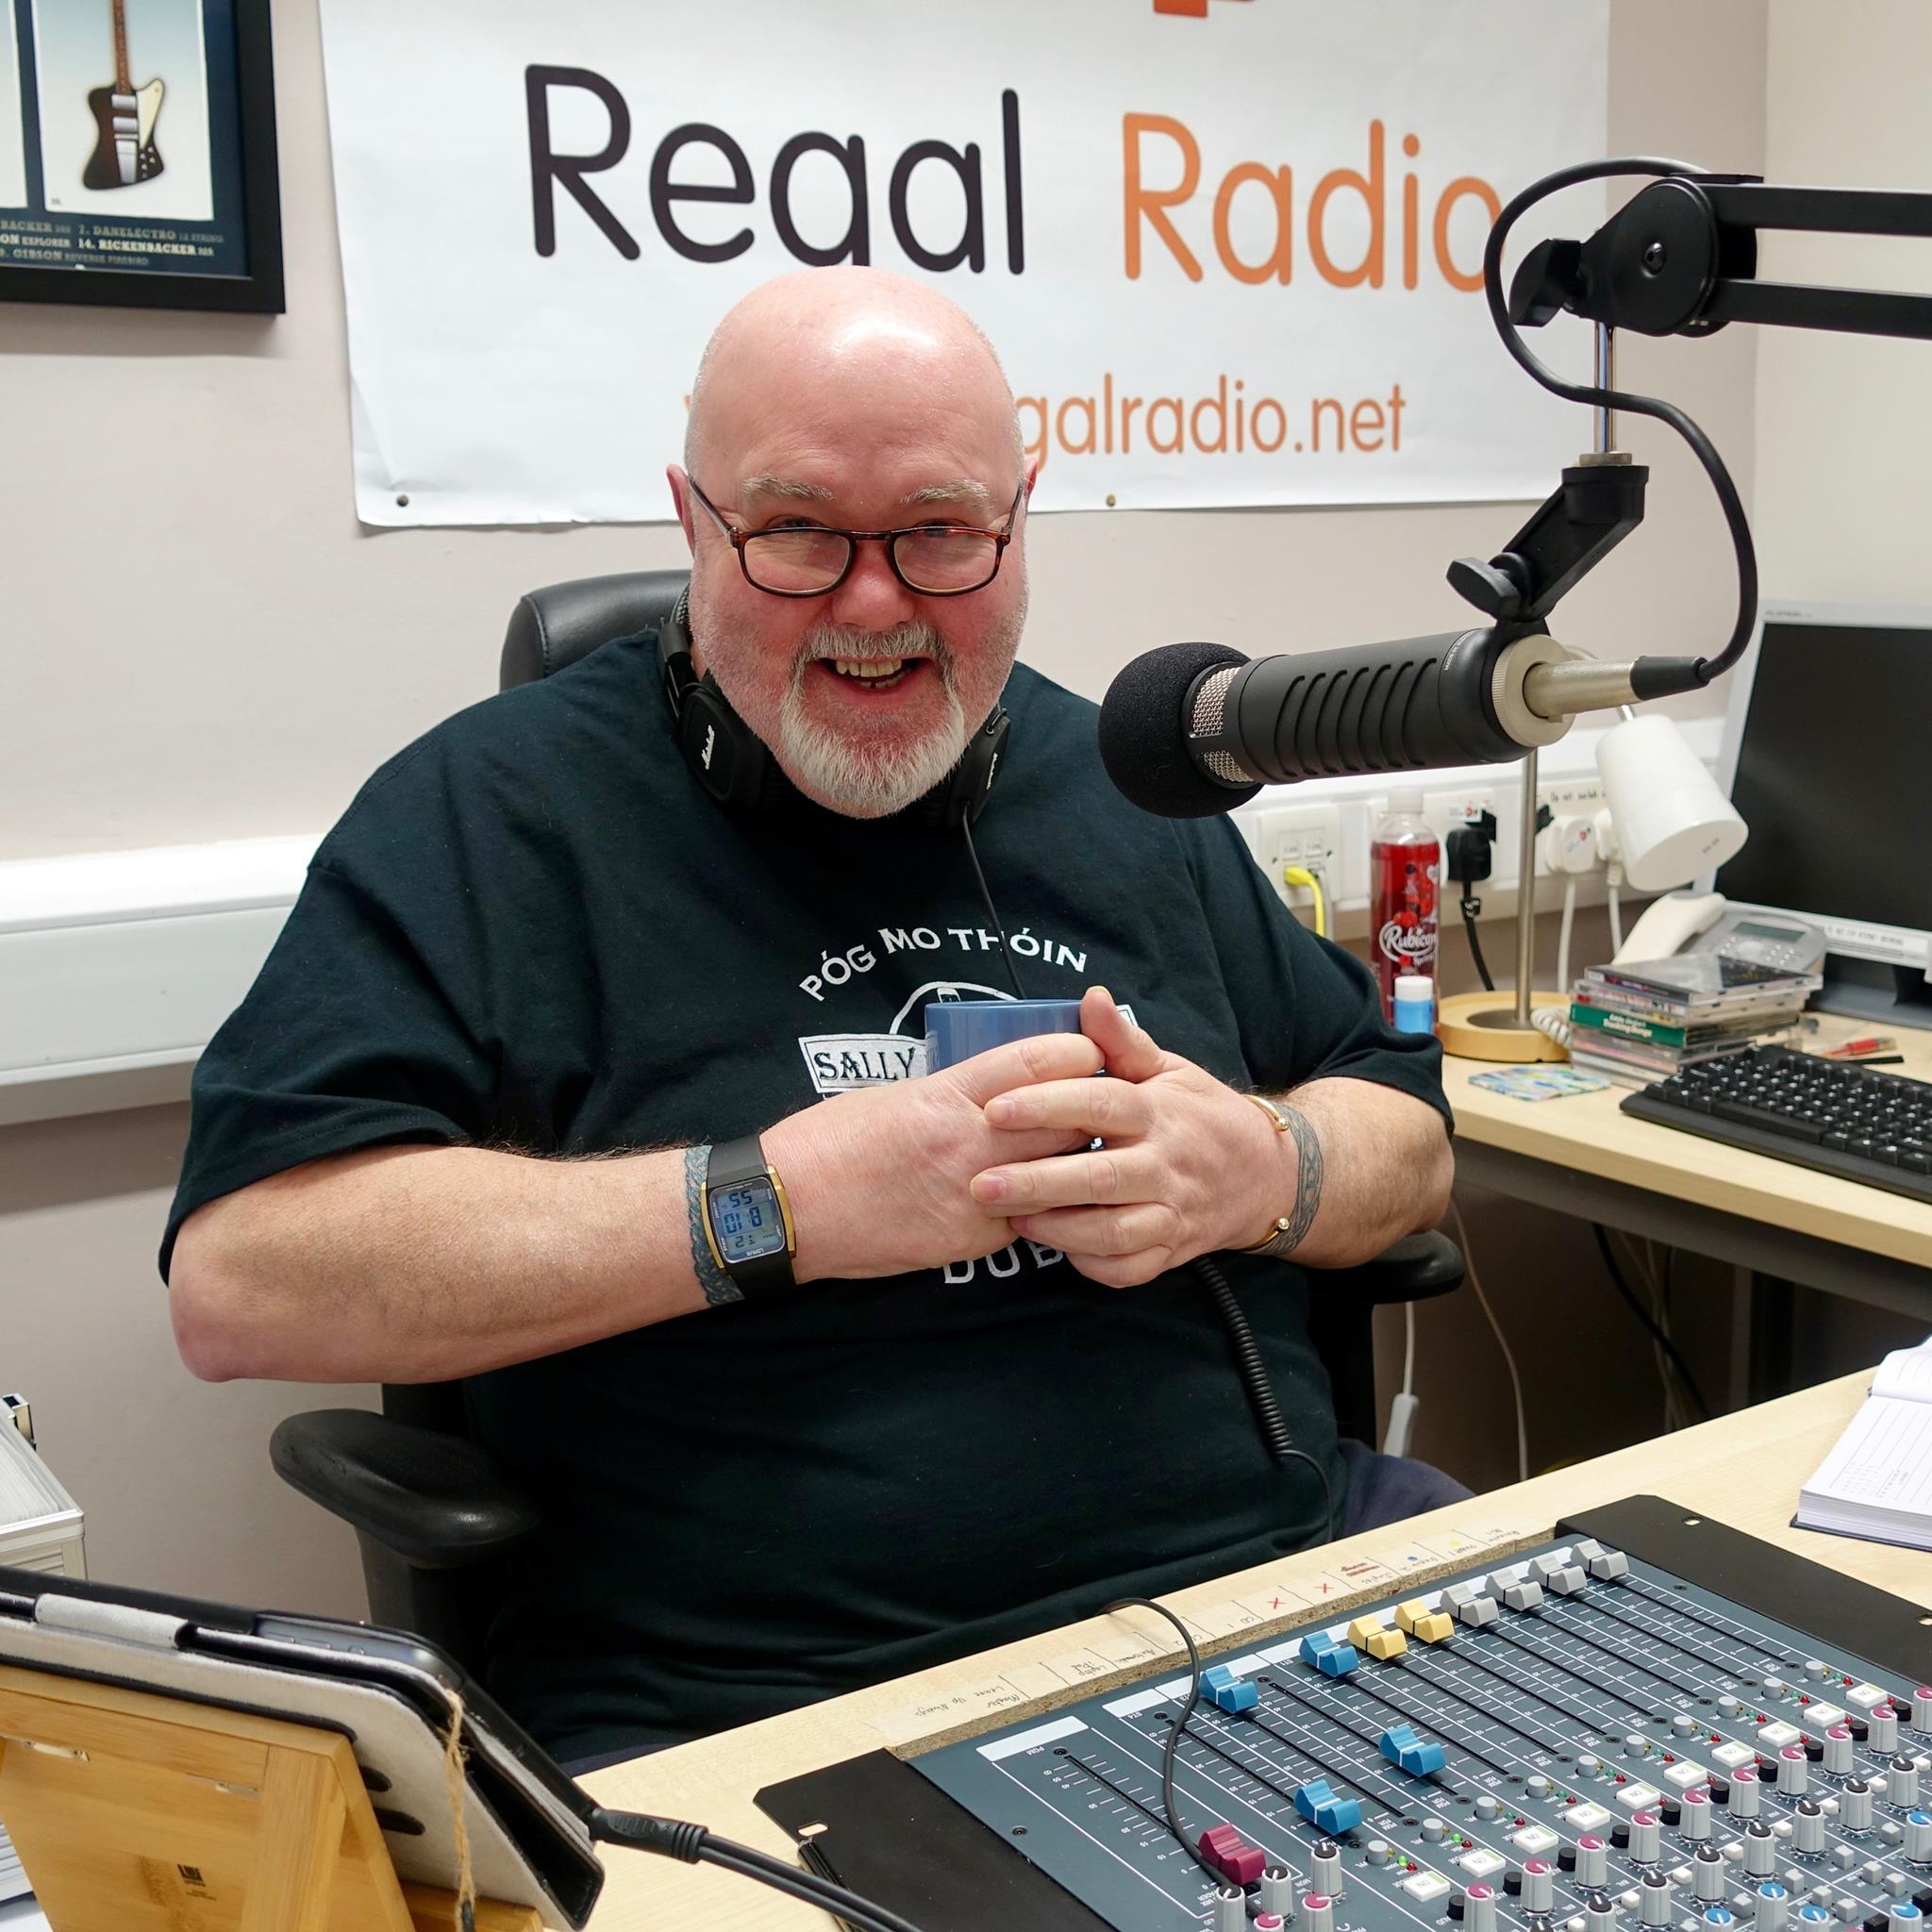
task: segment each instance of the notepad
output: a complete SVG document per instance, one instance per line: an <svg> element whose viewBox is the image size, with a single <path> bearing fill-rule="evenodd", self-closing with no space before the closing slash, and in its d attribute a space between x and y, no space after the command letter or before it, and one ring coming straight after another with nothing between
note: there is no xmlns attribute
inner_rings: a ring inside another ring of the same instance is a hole
<svg viewBox="0 0 1932 1932"><path fill-rule="evenodd" d="M1794 1523L1799 1527L1932 1550L1932 1339L1916 1348L1891 1352L1880 1366L1868 1399L1802 1491Z"/></svg>

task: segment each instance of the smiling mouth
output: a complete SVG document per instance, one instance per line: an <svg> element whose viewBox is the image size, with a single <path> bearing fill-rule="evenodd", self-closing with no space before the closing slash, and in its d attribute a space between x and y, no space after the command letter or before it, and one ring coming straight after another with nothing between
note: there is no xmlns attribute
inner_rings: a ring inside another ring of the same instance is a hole
<svg viewBox="0 0 1932 1932"><path fill-rule="evenodd" d="M919 656L865 659L841 658L822 658L813 660L825 672L857 688L876 691L891 689L903 683L928 660Z"/></svg>

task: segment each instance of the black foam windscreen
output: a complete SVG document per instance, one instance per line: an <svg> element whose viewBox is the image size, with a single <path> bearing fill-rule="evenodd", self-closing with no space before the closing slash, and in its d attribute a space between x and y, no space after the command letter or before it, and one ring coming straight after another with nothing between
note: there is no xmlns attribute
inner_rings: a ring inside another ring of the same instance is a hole
<svg viewBox="0 0 1932 1932"><path fill-rule="evenodd" d="M1116 675L1100 707L1099 747L1106 773L1122 794L1141 808L1168 818L1203 817L1225 813L1256 795L1261 786L1228 787L1201 772L1189 753L1184 709L1191 689L1203 673L1221 665L1239 665L1247 661L1241 653L1215 642L1176 643L1142 654Z"/></svg>

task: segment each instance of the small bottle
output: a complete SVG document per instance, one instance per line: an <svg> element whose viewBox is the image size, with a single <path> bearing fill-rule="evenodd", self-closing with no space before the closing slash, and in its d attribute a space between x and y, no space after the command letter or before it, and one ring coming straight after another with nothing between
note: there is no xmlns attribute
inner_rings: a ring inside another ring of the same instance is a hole
<svg viewBox="0 0 1932 1932"><path fill-rule="evenodd" d="M1394 1020L1395 980L1400 974L1435 977L1438 947L1438 887L1441 870L1440 841L1423 818L1423 794L1418 788L1401 788L1391 791L1388 812L1373 829L1370 855L1372 964L1381 991L1385 1018Z"/></svg>
<svg viewBox="0 0 1932 1932"><path fill-rule="evenodd" d="M1436 983L1433 977L1424 974L1403 973L1396 975L1393 985L1392 1023L1397 1032L1429 1034L1434 1032Z"/></svg>

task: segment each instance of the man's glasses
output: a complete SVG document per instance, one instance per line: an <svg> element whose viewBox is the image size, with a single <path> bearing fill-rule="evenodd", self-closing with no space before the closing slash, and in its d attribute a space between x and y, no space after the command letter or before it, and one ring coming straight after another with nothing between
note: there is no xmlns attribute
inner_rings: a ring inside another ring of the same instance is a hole
<svg viewBox="0 0 1932 1932"><path fill-rule="evenodd" d="M774 595L797 597L820 596L833 591L850 575L859 541L882 541L895 577L915 594L954 597L982 589L996 577L1005 548L1010 542L1024 485L1024 475L1003 525L993 529L931 524L883 531L842 530L798 523L747 532L730 522L691 478L691 491L736 550L744 577L755 587Z"/></svg>

